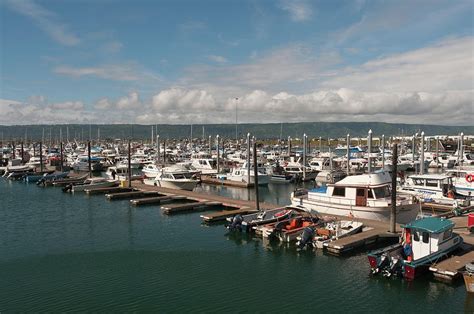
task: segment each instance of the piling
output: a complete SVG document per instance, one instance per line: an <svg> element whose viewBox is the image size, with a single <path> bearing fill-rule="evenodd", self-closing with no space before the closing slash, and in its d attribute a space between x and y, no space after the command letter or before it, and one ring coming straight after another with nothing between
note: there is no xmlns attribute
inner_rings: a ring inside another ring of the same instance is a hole
<svg viewBox="0 0 474 314"><path fill-rule="evenodd" d="M412 160L414 163L415 159L415 149L416 145L415 147L416 141L416 135L413 135L412 138Z"/></svg>
<svg viewBox="0 0 474 314"><path fill-rule="evenodd" d="M255 190L256 204L256 208L258 212L260 210L259 205L259 196L258 179L258 175L257 156L257 145L256 140L253 144L253 152L254 172L254 184ZM250 164L249 166L249 174L250 172Z"/></svg>
<svg viewBox="0 0 474 314"><path fill-rule="evenodd" d="M303 181L307 180L306 179L306 158L307 140L307 136L305 133L303 136Z"/></svg>
<svg viewBox="0 0 474 314"><path fill-rule="evenodd" d="M396 230L396 211L397 179L397 172L398 152L398 148L397 143L393 143L392 146L392 172L391 177L392 181L391 202L390 225L390 232L395 234Z"/></svg>
<svg viewBox="0 0 474 314"><path fill-rule="evenodd" d="M208 138L209 151L209 155L212 155L212 147L211 140L212 138L210 134Z"/></svg>
<svg viewBox="0 0 474 314"><path fill-rule="evenodd" d="M128 143L128 187L131 188L131 181L132 177L131 166L131 142L129 138Z"/></svg>
<svg viewBox="0 0 474 314"><path fill-rule="evenodd" d="M368 139L367 137L368 145L368 173L370 174L372 171L372 160L371 156L372 148L372 130L370 129L368 133Z"/></svg>
<svg viewBox="0 0 474 314"><path fill-rule="evenodd" d="M436 164L438 168L439 166L439 138L437 135L436 140Z"/></svg>
<svg viewBox="0 0 474 314"><path fill-rule="evenodd" d="M160 158L160 137L158 134L156 137L157 156L157 162L159 163L161 161Z"/></svg>
<svg viewBox="0 0 474 314"><path fill-rule="evenodd" d="M421 132L421 139L420 156L420 174L424 174L425 170L424 149L424 143L425 137L424 132Z"/></svg>
<svg viewBox="0 0 474 314"><path fill-rule="evenodd" d="M216 137L217 149L217 174L221 173L220 172L220 150L219 152L220 145L220 141L219 143L220 139L218 134Z"/></svg>
<svg viewBox="0 0 474 314"><path fill-rule="evenodd" d="M40 153L39 151L40 155L40 171L43 172L43 159L42 150L43 152L42 146L42 142L40 142Z"/></svg>
<svg viewBox="0 0 474 314"><path fill-rule="evenodd" d="M460 147L458 149L460 152L460 162L461 166L463 165L464 161L464 134L465 133L461 132L460 137Z"/></svg>
<svg viewBox="0 0 474 314"><path fill-rule="evenodd" d="M346 138L347 148L346 152L347 156L347 175L351 174L350 173L350 134L347 134Z"/></svg>
<svg viewBox="0 0 474 314"><path fill-rule="evenodd" d="M250 170L251 169L250 166L250 133L247 133L247 169L247 183L250 184L251 180L250 182L251 177Z"/></svg>
<svg viewBox="0 0 474 314"><path fill-rule="evenodd" d="M291 156L291 138L292 137L288 136L288 156Z"/></svg>
<svg viewBox="0 0 474 314"><path fill-rule="evenodd" d="M14 141L12 141L12 156L14 160L16 158L16 154L15 145Z"/></svg>
<svg viewBox="0 0 474 314"><path fill-rule="evenodd" d="M24 162L24 144L25 143L21 142L21 164L25 163Z"/></svg>
<svg viewBox="0 0 474 314"><path fill-rule="evenodd" d="M385 137L383 133L382 135L382 140L381 144L382 150L382 172L385 168Z"/></svg>
<svg viewBox="0 0 474 314"><path fill-rule="evenodd" d="M64 170L63 164L64 166L63 159L63 143L61 140L60 145L60 171L63 172Z"/></svg>
<svg viewBox="0 0 474 314"><path fill-rule="evenodd" d="M89 177L92 178L92 174L91 159L91 144L89 140L87 145L88 149L88 165Z"/></svg>

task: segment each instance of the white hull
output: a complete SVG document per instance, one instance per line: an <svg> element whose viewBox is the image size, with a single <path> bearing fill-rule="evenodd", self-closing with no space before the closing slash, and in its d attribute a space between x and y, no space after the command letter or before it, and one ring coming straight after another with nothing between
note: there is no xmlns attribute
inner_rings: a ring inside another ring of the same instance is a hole
<svg viewBox="0 0 474 314"><path fill-rule="evenodd" d="M320 201L314 201L303 198L295 197L291 196L292 206L303 206L306 211L315 214L323 214L334 215L381 221L385 222L389 222L390 220L391 207L379 207L357 206L322 202ZM414 220L420 211L420 204L409 204L397 206L396 222L404 224Z"/></svg>
<svg viewBox="0 0 474 314"><path fill-rule="evenodd" d="M109 182L104 182L92 184L81 185L77 185L72 187L72 192L83 192L85 189L103 187L110 187L115 185L117 183L114 181L107 181Z"/></svg>
<svg viewBox="0 0 474 314"><path fill-rule="evenodd" d="M154 181L156 185L156 186L165 188L178 189L191 191L195 188L199 181L195 180L185 181L177 181L179 180L174 181L160 180L156 180Z"/></svg>
<svg viewBox="0 0 474 314"><path fill-rule="evenodd" d="M227 180L232 181L238 182L242 182L247 183L248 179L248 177L246 176L237 176L227 175ZM259 175L258 178L258 185L268 185L270 181L270 176L268 175ZM250 183L253 184L255 183L255 180L253 175L251 175L250 178Z"/></svg>

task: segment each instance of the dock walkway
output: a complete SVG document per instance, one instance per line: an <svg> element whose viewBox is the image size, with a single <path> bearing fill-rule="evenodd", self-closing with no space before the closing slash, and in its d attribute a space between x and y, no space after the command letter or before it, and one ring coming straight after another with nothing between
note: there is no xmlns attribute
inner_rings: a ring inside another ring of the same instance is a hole
<svg viewBox="0 0 474 314"><path fill-rule="evenodd" d="M461 276L460 270L462 270L466 264L474 261L474 251L472 246L468 244L463 244L463 251L440 262L434 264L429 268L433 273L436 278L444 280L451 281Z"/></svg>

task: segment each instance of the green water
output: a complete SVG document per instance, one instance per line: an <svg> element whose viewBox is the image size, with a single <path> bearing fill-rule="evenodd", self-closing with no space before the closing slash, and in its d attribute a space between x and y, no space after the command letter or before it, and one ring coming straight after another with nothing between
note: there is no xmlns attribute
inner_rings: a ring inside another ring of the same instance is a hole
<svg viewBox="0 0 474 314"><path fill-rule="evenodd" d="M467 296L461 280L455 285L440 283L427 276L412 282L370 276L366 255L362 253L342 258L311 252L297 253L294 247L282 247L274 243L267 243L238 234L228 234L223 225L209 226L202 225L198 212L165 217L156 206L134 208L125 201L108 202L103 196L69 195L56 188L44 188L0 179L0 312L79 311L244 312L427 312L446 312L451 313L474 312L474 298ZM262 200L283 203L288 202L288 194L293 188L284 184L262 189ZM245 199L254 199L246 190L203 186L202 193L217 193Z"/></svg>

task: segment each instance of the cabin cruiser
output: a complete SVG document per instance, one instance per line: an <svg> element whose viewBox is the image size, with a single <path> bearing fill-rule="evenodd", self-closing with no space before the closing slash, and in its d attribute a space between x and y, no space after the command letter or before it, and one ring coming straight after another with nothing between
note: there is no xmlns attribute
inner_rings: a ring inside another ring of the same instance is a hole
<svg viewBox="0 0 474 314"><path fill-rule="evenodd" d="M155 178L159 173L160 175L161 170L156 164L147 164L142 170L142 171L147 178Z"/></svg>
<svg viewBox="0 0 474 314"><path fill-rule="evenodd" d="M255 165L251 164L249 169L247 162L243 162L245 163L240 167L233 168L231 173L226 175L226 179L232 181L243 182L253 184L255 183L255 179L254 166ZM266 173L266 168L260 163L258 163L257 166L258 181L258 185L268 185L270 179L270 175ZM250 172L250 182L248 182L249 176L249 170Z"/></svg>
<svg viewBox="0 0 474 314"><path fill-rule="evenodd" d="M422 271L427 269L431 264L436 263L447 256L461 245L463 240L459 235L453 232L455 224L451 221L447 219L435 217L425 217L401 226L403 230L401 242L376 251L370 252L368 256L369 263L373 274L381 273L385 276L389 277L393 275L398 275L411 280Z"/></svg>
<svg viewBox="0 0 474 314"><path fill-rule="evenodd" d="M454 186L452 177L444 174L424 174L422 175L412 175L407 178L404 184L400 187L400 191L406 193L416 196L421 202L432 202L440 204L452 206L456 204L460 206L467 206L468 202L465 198L458 194Z"/></svg>
<svg viewBox="0 0 474 314"><path fill-rule="evenodd" d="M211 158L198 158L194 159L191 159L191 166L195 169L199 171L203 174L217 174L217 162L215 159Z"/></svg>
<svg viewBox="0 0 474 314"><path fill-rule="evenodd" d="M391 178L388 172L378 172L374 173L349 176L336 183L321 187L309 190L297 190L291 194L292 206L301 206L307 211L314 214L329 214L382 221L386 222L390 220L391 204ZM409 195L399 194L396 201L397 219L397 223L406 223L415 219L420 209L420 205L414 202L414 198Z"/></svg>
<svg viewBox="0 0 474 314"><path fill-rule="evenodd" d="M474 167L470 168L466 168L454 169L449 170L445 173L452 178L453 184L455 188L456 192L462 195L474 197Z"/></svg>
<svg viewBox="0 0 474 314"><path fill-rule="evenodd" d="M89 157L86 155L81 155L77 157L77 158L71 165L72 168L76 171L89 171ZM92 157L92 155L90 159L91 163L91 171L100 171L104 168L101 162L103 158L97 157Z"/></svg>
<svg viewBox="0 0 474 314"><path fill-rule="evenodd" d="M108 168L105 174L106 178L114 180L128 180L129 176L128 167L122 166L114 166ZM142 177L141 175L137 174L133 174L133 169L132 172L131 179L134 180L141 179Z"/></svg>
<svg viewBox="0 0 474 314"><path fill-rule="evenodd" d="M197 185L201 181L197 178L196 173L180 167L166 167L161 169L160 173L155 177L153 181L153 185L166 188L177 189L192 191Z"/></svg>

